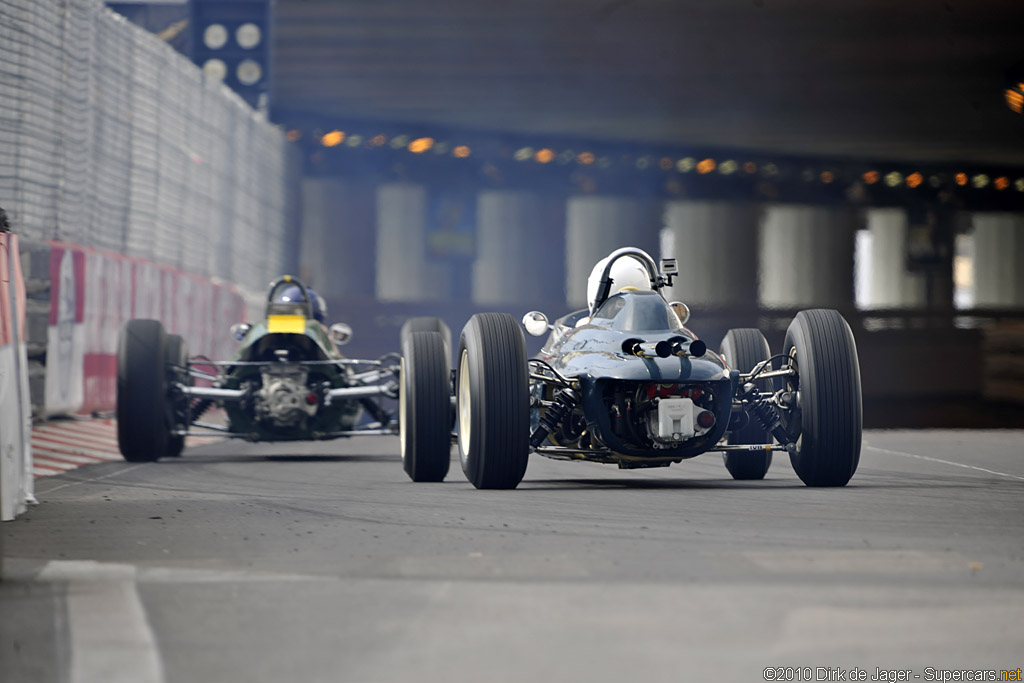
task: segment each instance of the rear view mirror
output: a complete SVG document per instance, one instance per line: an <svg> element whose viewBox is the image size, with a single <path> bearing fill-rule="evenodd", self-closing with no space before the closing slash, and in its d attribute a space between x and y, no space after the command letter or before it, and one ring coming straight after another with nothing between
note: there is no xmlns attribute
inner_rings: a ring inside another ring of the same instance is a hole
<svg viewBox="0 0 1024 683"><path fill-rule="evenodd" d="M236 323L230 326L230 332L237 341L241 341L252 327L249 323Z"/></svg>
<svg viewBox="0 0 1024 683"><path fill-rule="evenodd" d="M550 328L547 316L541 312L537 311L532 311L525 314L522 320L522 323L527 333L533 336L541 336L547 333Z"/></svg>
<svg viewBox="0 0 1024 683"><path fill-rule="evenodd" d="M339 346L346 344L350 341L353 335L353 331L351 327L344 323L333 323L329 329L331 338L334 343Z"/></svg>
<svg viewBox="0 0 1024 683"><path fill-rule="evenodd" d="M674 301L669 304L680 320L681 324L685 325L689 319L690 315L690 310L687 304L679 301Z"/></svg>

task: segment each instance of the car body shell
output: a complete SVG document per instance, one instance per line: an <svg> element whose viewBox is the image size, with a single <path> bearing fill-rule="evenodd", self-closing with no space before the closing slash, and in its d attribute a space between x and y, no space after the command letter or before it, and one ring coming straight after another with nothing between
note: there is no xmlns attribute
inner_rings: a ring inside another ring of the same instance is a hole
<svg viewBox="0 0 1024 683"><path fill-rule="evenodd" d="M537 357L565 378L577 381L581 392L581 404L588 427L611 451L630 456L682 459L699 455L715 445L728 428L738 376L717 354L710 352L700 356L639 357L625 351L622 346L626 340L637 340L649 343L679 339L696 340L696 335L682 325L663 298L655 292L636 291L614 294L588 320L586 311L577 311L555 321L547 340ZM688 385L709 388L715 397L712 409L716 423L709 432L689 440L683 445L649 449L627 444L613 430L607 397L616 384L630 389L641 383L663 385Z"/></svg>

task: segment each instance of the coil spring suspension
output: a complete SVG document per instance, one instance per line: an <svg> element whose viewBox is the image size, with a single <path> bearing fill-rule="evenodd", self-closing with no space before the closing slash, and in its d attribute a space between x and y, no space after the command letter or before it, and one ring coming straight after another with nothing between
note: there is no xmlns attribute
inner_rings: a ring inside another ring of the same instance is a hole
<svg viewBox="0 0 1024 683"><path fill-rule="evenodd" d="M532 433L530 441L531 447L537 448L551 432L558 428L579 402L579 397L572 389L566 388L555 395L554 400L541 417L537 429Z"/></svg>
<svg viewBox="0 0 1024 683"><path fill-rule="evenodd" d="M748 413L753 415L762 428L776 438L778 442L790 450L791 443L791 437L782 424L780 415L776 407L772 404L764 401L755 400L748 403Z"/></svg>
<svg viewBox="0 0 1024 683"><path fill-rule="evenodd" d="M199 419L213 404L213 399L199 399L191 406L191 418L193 421Z"/></svg>

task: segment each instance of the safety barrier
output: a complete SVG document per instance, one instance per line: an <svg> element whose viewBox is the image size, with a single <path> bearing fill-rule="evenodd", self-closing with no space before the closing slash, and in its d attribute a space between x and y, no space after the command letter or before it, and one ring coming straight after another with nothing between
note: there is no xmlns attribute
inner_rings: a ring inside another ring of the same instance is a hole
<svg viewBox="0 0 1024 683"><path fill-rule="evenodd" d="M21 269L17 236L10 233L0 233L0 520L10 520L25 510L26 504L32 501L31 422L25 339L26 315L26 294Z"/></svg>
<svg viewBox="0 0 1024 683"><path fill-rule="evenodd" d="M47 265L47 273L30 272L31 289L39 294L37 304L48 300L48 306L35 305L30 327L36 363L45 362L43 385L34 384L33 401L40 416L108 411L114 408L116 391L116 355L118 334L124 323L130 318L153 318L161 321L170 333L183 335L191 353L212 357L230 356L235 345L227 330L231 324L246 319L246 301L237 287L146 260L55 241L32 244L29 268ZM45 315L45 325L38 319Z"/></svg>

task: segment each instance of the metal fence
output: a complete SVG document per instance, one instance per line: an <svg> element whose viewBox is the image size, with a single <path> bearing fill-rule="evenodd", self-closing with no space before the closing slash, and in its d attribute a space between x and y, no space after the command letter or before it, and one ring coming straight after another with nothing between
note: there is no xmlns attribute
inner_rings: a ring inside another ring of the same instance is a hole
<svg viewBox="0 0 1024 683"><path fill-rule="evenodd" d="M13 230L31 239L55 239L149 259L196 274L221 278L247 288L262 289L270 278L289 267L286 247L293 211L287 184L295 163L282 134L221 83L209 81L190 61L157 38L104 7L100 0L1 0L0 5L0 205L8 212Z"/></svg>

